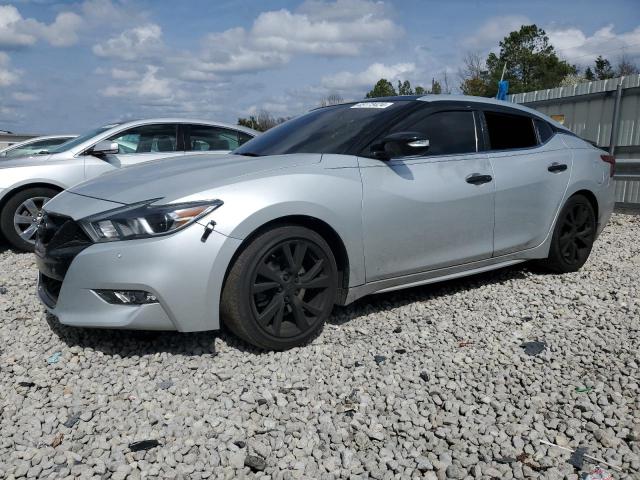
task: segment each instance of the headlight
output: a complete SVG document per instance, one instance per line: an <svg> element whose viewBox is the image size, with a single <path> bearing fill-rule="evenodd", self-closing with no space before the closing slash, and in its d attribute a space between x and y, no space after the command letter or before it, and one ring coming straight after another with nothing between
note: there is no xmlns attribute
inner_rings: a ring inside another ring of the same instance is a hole
<svg viewBox="0 0 640 480"><path fill-rule="evenodd" d="M173 233L186 227L217 208L224 203L219 200L208 200L162 205L152 205L157 199L147 201L108 211L81 220L80 224L94 242L104 242L154 237Z"/></svg>

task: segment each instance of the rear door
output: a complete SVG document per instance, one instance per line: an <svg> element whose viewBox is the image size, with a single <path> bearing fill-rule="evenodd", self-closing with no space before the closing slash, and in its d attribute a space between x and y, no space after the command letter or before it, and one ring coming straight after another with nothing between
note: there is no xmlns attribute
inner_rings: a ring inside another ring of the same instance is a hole
<svg viewBox="0 0 640 480"><path fill-rule="evenodd" d="M494 257L535 247L544 241L552 226L556 213L560 207L568 184L572 165L572 153L546 122L512 109L495 109L487 107L484 112L484 127L489 156L495 176L495 224Z"/></svg>
<svg viewBox="0 0 640 480"><path fill-rule="evenodd" d="M233 129L215 126L198 124L185 125L185 139L186 151L190 154L195 154L204 153L208 154L213 153L224 154L234 150L253 137L243 132Z"/></svg>
<svg viewBox="0 0 640 480"><path fill-rule="evenodd" d="M478 140L476 132L476 116L472 110L456 110L434 111L425 108L408 116L386 133L409 131L422 132L431 144L421 155L394 158L388 161L359 157L363 186L363 230L366 265L366 278L368 282L460 264L491 257L493 242L493 189L491 166L486 154L478 151ZM485 176L479 183L472 179Z"/></svg>

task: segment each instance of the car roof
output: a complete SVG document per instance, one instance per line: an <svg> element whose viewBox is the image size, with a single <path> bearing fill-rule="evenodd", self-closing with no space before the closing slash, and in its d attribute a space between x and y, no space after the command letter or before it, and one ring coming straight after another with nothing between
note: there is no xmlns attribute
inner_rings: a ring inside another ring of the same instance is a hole
<svg viewBox="0 0 640 480"><path fill-rule="evenodd" d="M484 97L450 94L429 94L425 95L411 95L371 98L357 101L359 103L369 102L410 101L422 101L432 103L446 102L450 103L452 102L464 104L472 104L503 107L520 111L539 118L553 125L558 129L569 132L571 131L565 126L538 111L520 104ZM347 103L356 103L356 102L344 102Z"/></svg>
<svg viewBox="0 0 640 480"><path fill-rule="evenodd" d="M113 128L132 127L140 125L144 125L154 123L181 123L205 125L215 126L232 129L244 132L253 136L259 135L260 132L244 126L228 124L223 122L198 119L171 117L161 117L157 118L139 119L107 123L103 126Z"/></svg>

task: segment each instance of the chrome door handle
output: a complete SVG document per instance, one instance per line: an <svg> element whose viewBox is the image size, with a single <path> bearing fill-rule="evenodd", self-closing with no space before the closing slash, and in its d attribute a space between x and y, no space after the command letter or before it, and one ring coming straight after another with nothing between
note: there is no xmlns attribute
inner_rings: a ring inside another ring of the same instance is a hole
<svg viewBox="0 0 640 480"><path fill-rule="evenodd" d="M548 166L547 170L552 173L559 173L563 171L566 171L568 167L566 164L562 164L555 162Z"/></svg>
<svg viewBox="0 0 640 480"><path fill-rule="evenodd" d="M475 185L479 185L493 181L492 180L492 176L490 175L485 175L477 173L473 173L466 177L466 182Z"/></svg>

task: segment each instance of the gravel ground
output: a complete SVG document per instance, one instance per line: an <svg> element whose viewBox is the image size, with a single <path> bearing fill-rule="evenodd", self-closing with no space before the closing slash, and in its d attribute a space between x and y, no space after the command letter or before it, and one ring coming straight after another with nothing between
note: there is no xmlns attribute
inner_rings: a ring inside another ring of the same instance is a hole
<svg viewBox="0 0 640 480"><path fill-rule="evenodd" d="M638 343L640 332L640 216L616 214L597 243L590 261L580 273L559 276L540 273L523 266L441 284L366 298L346 308L338 308L321 335L309 346L281 353L261 353L248 348L227 334L157 334L70 329L45 314L34 294L36 268L31 256L0 249L0 478L7 478L306 478L500 478L576 479L596 466L588 459L581 470L568 464L570 452L540 444L541 439L572 448L583 446L593 455L621 468L621 473L607 467L613 478L640 478L640 386ZM525 354L522 342L543 341L547 347L536 356ZM160 445L132 453L131 442L156 439Z"/></svg>

